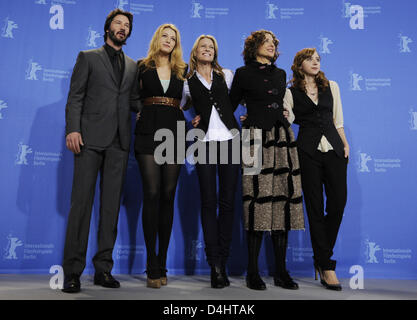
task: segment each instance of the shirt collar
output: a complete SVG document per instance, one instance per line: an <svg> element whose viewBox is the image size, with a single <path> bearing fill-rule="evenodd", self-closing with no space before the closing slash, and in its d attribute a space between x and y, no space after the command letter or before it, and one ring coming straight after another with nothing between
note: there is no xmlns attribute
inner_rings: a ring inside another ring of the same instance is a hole
<svg viewBox="0 0 417 320"><path fill-rule="evenodd" d="M106 43L105 43L104 47L107 53L110 57L113 57L118 53L122 54L123 53L122 49L118 50L116 50L112 47Z"/></svg>
<svg viewBox="0 0 417 320"><path fill-rule="evenodd" d="M261 70L272 70L276 67L274 63L264 64L261 63L256 60L252 60L249 64L250 65Z"/></svg>
<svg viewBox="0 0 417 320"><path fill-rule="evenodd" d="M194 72L196 75L200 80L203 79L205 80L203 76L196 70L194 70ZM211 81L213 81L213 68L211 71Z"/></svg>

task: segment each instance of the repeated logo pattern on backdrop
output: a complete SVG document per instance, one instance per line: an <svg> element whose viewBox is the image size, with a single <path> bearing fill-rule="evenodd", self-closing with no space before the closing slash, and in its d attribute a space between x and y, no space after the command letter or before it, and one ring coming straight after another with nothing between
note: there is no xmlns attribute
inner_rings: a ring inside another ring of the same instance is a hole
<svg viewBox="0 0 417 320"><path fill-rule="evenodd" d="M417 185L417 108L414 96L417 80L416 48L417 30L414 16L417 9L416 1L350 0L323 0L317 1L265 0L261 1L231 0L182 0L173 2L152 0L3 0L0 4L0 127L2 156L0 160L0 246L2 253L0 260L0 273L48 273L61 264L67 216L69 211L73 162L72 154L65 148L64 112L71 74L78 52L103 45L103 24L109 11L118 7L134 14L133 32L123 51L135 60L145 56L153 33L158 25L170 21L180 29L185 62L196 38L201 34L213 34L219 42L219 61L222 66L234 70L243 64L242 53L244 39L253 31L261 28L274 31L280 41L278 66L285 69L290 80L292 60L296 52L305 47L316 47L322 58L322 67L328 78L337 81L341 91L346 134L351 146L348 174L348 202L335 251L340 277L350 277L351 266L362 266L365 277L417 278L417 240L414 229L417 224L417 208L415 204ZM181 172L176 197L174 225L167 267L171 273L206 273L210 270L205 260L204 243L201 229L199 184L193 164L187 163ZM138 167L132 153L130 158L121 208L117 242L114 251L115 273L142 273L146 267L146 252L141 224L142 188ZM312 250L307 225L305 231L290 232L287 266L293 275L312 276ZM229 269L235 274L244 275L247 255L242 220L241 191L236 194L236 215ZM91 258L95 253L99 206L96 200L93 210L87 272L93 272ZM273 265L271 242L267 240L260 259L263 272L272 271ZM241 105L236 112L236 119L246 111ZM193 110L185 112L189 121L193 116Z"/></svg>

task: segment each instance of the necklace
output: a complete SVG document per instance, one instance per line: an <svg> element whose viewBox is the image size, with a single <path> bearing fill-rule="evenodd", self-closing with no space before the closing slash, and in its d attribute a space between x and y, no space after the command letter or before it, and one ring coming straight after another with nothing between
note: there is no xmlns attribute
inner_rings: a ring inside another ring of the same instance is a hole
<svg viewBox="0 0 417 320"><path fill-rule="evenodd" d="M306 85L305 89L308 95L315 96L317 95L317 87L312 89L313 88L308 88Z"/></svg>

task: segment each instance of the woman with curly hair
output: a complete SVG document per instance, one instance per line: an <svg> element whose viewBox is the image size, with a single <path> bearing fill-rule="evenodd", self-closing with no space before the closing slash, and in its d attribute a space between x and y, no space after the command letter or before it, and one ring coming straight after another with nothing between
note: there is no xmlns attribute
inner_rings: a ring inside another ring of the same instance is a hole
<svg viewBox="0 0 417 320"><path fill-rule="evenodd" d="M257 129L262 129L262 168L259 174L242 176L244 220L244 226L247 231L248 251L248 267L246 281L248 287L257 290L265 290L266 286L259 274L258 265L258 259L263 238L264 230L271 233L275 259L274 285L289 289L298 289L298 284L294 282L286 269L286 258L288 231L304 229L304 223L299 164L293 131L284 113L283 100L286 90L286 72L276 66L275 62L278 57L278 40L271 31L259 30L251 34L245 41L243 54L245 66L238 68L235 74L230 95L234 108L244 99L247 109L247 116L242 125L242 132L249 129L251 141ZM253 141L250 142L252 152L254 150Z"/></svg>
<svg viewBox="0 0 417 320"><path fill-rule="evenodd" d="M182 161L177 161L161 163L157 153L161 142L155 140L155 132L160 129L168 129L174 136L174 150L176 150L177 132L177 121L185 121L180 105L187 66L183 60L180 39L180 34L177 28L171 24L162 24L156 31L150 43L147 57L138 62L138 84L143 106L135 129L135 155L138 162L141 174L143 187L143 207L142 216L143 228L147 253L147 287L157 288L167 284L166 269L167 252L172 228L175 193ZM167 148L166 158L176 159L176 154L170 156ZM156 250L156 243L158 237L158 254Z"/></svg>
<svg viewBox="0 0 417 320"><path fill-rule="evenodd" d="M342 288L335 274L336 261L331 259L347 198L347 166L349 154L349 146L344 132L342 107L339 88L336 82L328 80L325 75L320 69L320 57L315 48L306 48L297 53L291 68L293 72L292 85L285 96L284 101L286 108L293 109L295 116L295 122L300 127L297 139L297 146L299 155L302 178L302 186L309 222L311 239L314 255L314 265L316 272L320 273L321 283L328 289L340 291ZM324 212L323 186L326 196L326 216Z"/></svg>

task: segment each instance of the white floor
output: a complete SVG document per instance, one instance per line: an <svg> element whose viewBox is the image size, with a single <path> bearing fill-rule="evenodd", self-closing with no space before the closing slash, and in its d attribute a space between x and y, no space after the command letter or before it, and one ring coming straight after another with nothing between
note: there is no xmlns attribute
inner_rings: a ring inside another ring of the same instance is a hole
<svg viewBox="0 0 417 320"><path fill-rule="evenodd" d="M270 276L263 278L267 285L267 290L263 291L250 290L245 286L244 277L230 277L231 286L223 289L211 289L208 276L168 276L168 285L159 289L146 288L146 275L113 275L121 282L121 289L108 289L93 284L93 276L84 274L81 278L82 292L75 294L67 294L58 289L52 290L49 283L52 275L16 275L0 274L0 300L172 300L283 300L417 300L417 280L364 279L364 289L353 290L349 286L349 279L340 279L344 290L337 292L327 290L312 278L294 278L299 284L299 290L287 290L273 286L273 280Z"/></svg>

